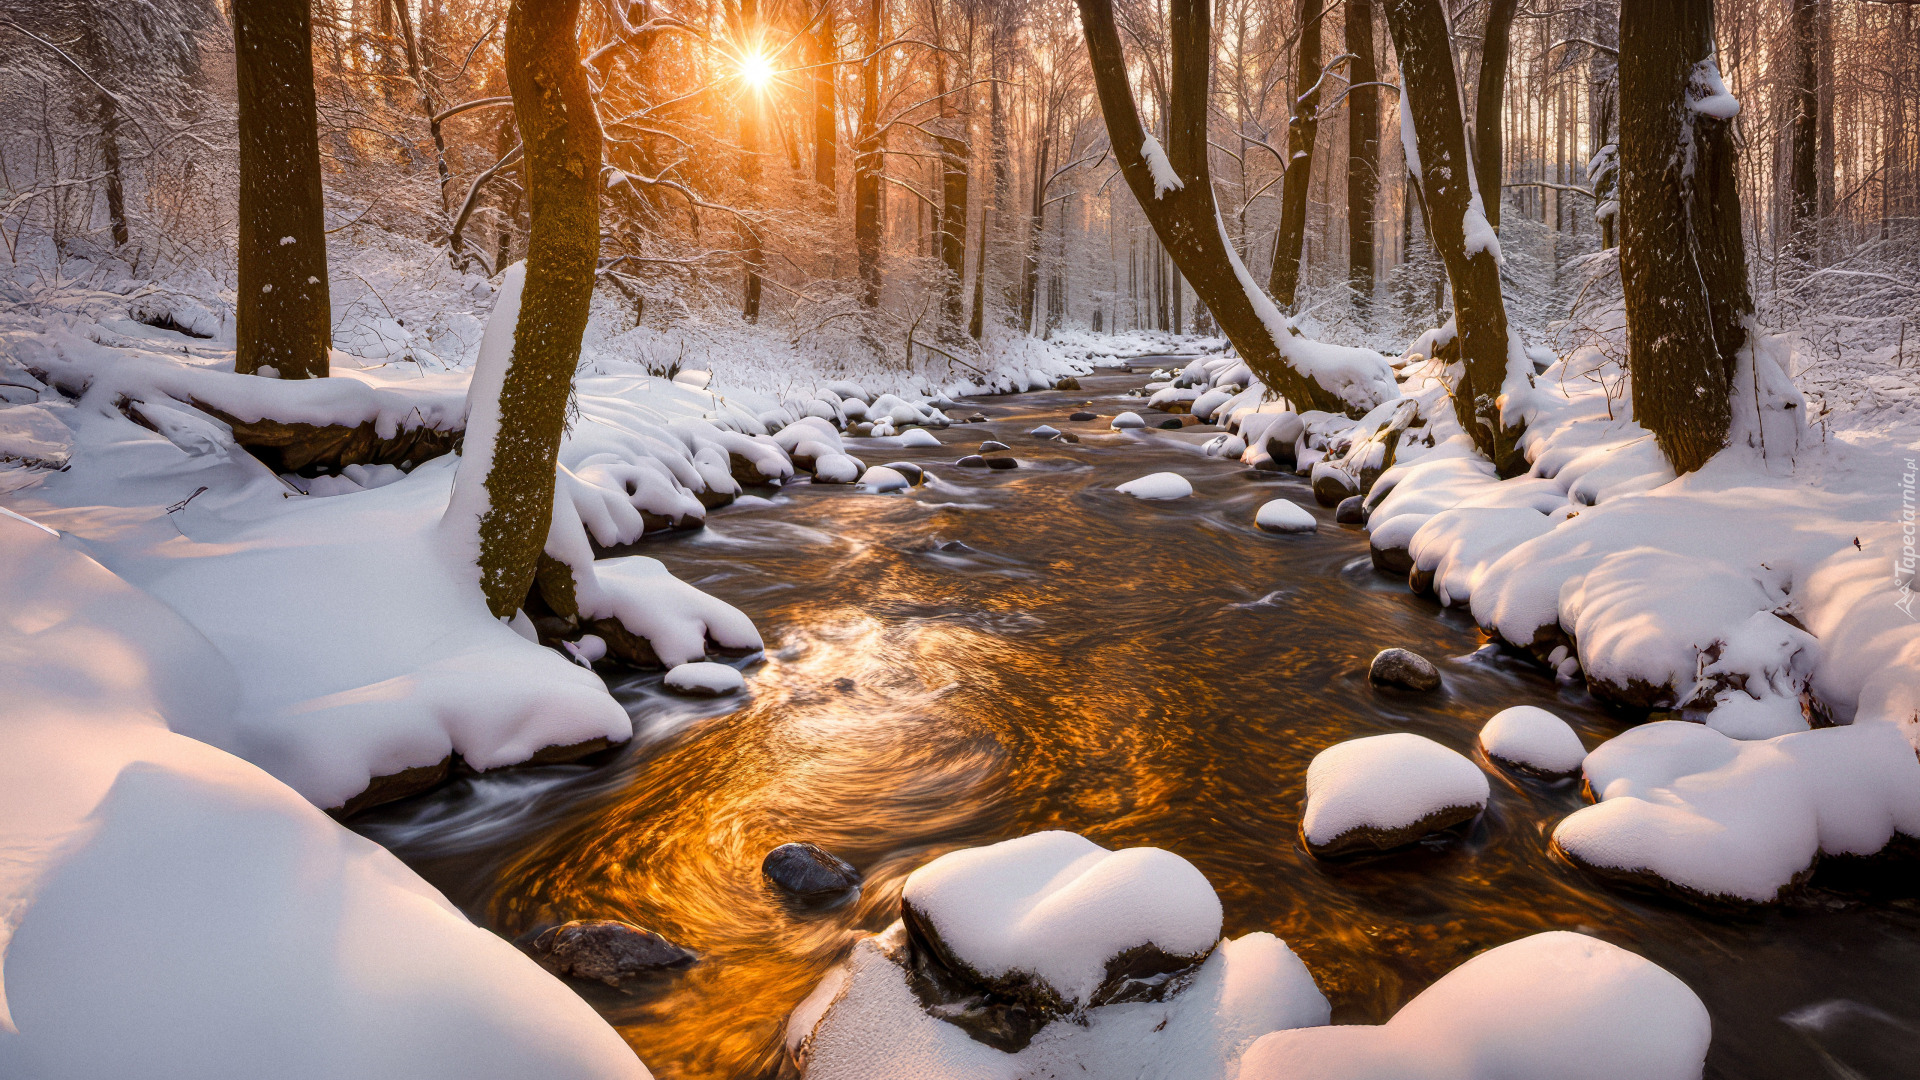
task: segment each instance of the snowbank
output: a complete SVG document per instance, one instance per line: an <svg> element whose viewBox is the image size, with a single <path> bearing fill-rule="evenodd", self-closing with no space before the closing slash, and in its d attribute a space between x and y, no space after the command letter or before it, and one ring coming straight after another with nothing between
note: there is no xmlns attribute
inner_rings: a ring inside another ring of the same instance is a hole
<svg viewBox="0 0 1920 1080"><path fill-rule="evenodd" d="M1322 1026L1280 1031L1262 1038L1245 1053L1237 1080L1546 1080L1695 1080L1702 1075L1711 1032L1708 1011L1688 987L1659 966L1606 942L1569 932L1547 932L1486 951L1445 975L1380 1026Z"/></svg>
<svg viewBox="0 0 1920 1080"><path fill-rule="evenodd" d="M1586 783L1599 802L1567 817L1554 829L1553 846L1575 863L1609 877L1704 899L1767 903L1810 875L1818 855L1872 855L1898 835L1920 838L1920 761L1894 726L1869 723L1790 734L1763 741L1739 741L1697 724L1667 721L1634 728L1595 749L1584 761Z"/></svg>
<svg viewBox="0 0 1920 1080"><path fill-rule="evenodd" d="M1423 736L1400 732L1349 740L1319 752L1308 767L1301 834L1309 850L1319 856L1335 856L1370 850L1389 850L1474 819L1484 808L1490 795L1486 775L1471 760Z"/></svg>
<svg viewBox="0 0 1920 1080"><path fill-rule="evenodd" d="M639 1078L648 1075L624 1043L583 1001L499 938L480 930L389 853L338 826L296 793L253 765L177 732L217 723L244 701L247 690L227 657L185 619L81 553L79 541L0 515L0 971L0 1075L41 1077L465 1077L488 1075Z"/></svg>

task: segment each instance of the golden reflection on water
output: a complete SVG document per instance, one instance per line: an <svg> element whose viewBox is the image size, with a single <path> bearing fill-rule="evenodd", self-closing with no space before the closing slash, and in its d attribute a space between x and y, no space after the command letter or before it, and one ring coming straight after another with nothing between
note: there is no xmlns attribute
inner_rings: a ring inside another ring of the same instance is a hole
<svg viewBox="0 0 1920 1080"><path fill-rule="evenodd" d="M1320 864L1296 840L1306 763L1323 747L1360 735L1411 729L1469 753L1479 724L1508 704L1539 703L1568 718L1592 746L1621 727L1581 696L1518 664L1475 657L1476 631L1365 568L1365 539L1346 529L1275 541L1248 528L1254 506L1277 493L1308 501L1301 485L1211 462L1169 443L1130 450L1032 445L1021 434L1044 410L999 428L1025 467L989 475L939 467L993 430L949 430L947 450L925 453L944 486L888 497L798 488L777 507L717 518L708 530L649 548L678 574L746 609L770 642L739 711L699 722L557 789L558 810L501 828L477 848L439 855L430 825L393 846L480 921L510 938L550 920L615 917L652 928L701 954L693 968L627 992L580 986L662 1080L755 1078L775 1069L786 1016L858 935L892 922L905 875L944 851L1050 828L1075 829L1110 847L1147 844L1172 849L1199 865L1221 895L1229 935L1271 930L1302 956L1343 1022L1377 1022L1475 952L1545 929L1581 929L1650 955L1699 989L1715 1014L1717 1061L1738 1054L1737 1076L1792 1076L1811 1059L1773 1018L1811 995L1862 995L1899 1015L1920 962L1914 930L1776 916L1724 924L1601 889L1546 854L1551 826L1580 803L1574 789L1495 776L1493 805L1466 840L1358 864ZM858 900L829 912L793 909L762 884L760 859L780 842L816 841L859 867L867 879ZM1423 699L1375 693L1364 682L1365 660L1384 645L1405 645L1444 661L1447 692ZM1193 477L1200 494L1178 505L1137 503L1110 492L1114 483L1166 467ZM639 721L670 707L649 690L630 699ZM1839 931L1864 944L1831 964ZM957 538L973 551L939 550Z"/></svg>

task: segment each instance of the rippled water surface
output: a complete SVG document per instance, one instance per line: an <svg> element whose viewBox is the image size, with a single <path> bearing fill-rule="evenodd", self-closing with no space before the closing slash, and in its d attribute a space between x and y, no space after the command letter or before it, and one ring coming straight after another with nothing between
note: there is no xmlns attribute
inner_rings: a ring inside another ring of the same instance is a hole
<svg viewBox="0 0 1920 1080"><path fill-rule="evenodd" d="M1533 667L1486 649L1474 625L1370 569L1364 535L1316 507L1304 482L1202 457L1208 427L1109 436L1104 424L1140 376L1085 379L1085 391L987 399L950 411L993 418L939 432L943 447L905 452L852 444L870 465L900 458L926 464L937 480L904 496L796 484L775 494L774 505L717 511L704 531L647 542L641 550L752 616L769 644L764 662L747 667L748 695L722 704L664 696L656 673L616 684L640 735L609 762L479 777L356 820L481 923L510 938L543 921L614 916L653 928L701 953L698 965L627 993L579 985L661 1078L759 1077L775 1070L785 1016L856 936L892 921L904 875L941 852L1055 827L1079 831L1107 846L1160 845L1197 863L1223 897L1228 935L1270 929L1303 957L1343 1023L1378 1023L1436 978L1479 951L1542 929L1581 929L1642 953L1685 979L1707 1001L1716 1028L1708 1075L1733 1078L1920 1076L1920 917L1911 874L1822 872L1812 891L1779 911L1716 917L1605 889L1547 855L1550 829L1581 802L1577 787L1513 779L1492 768L1493 804L1466 840L1357 864L1328 865L1307 857L1297 838L1305 768L1314 754L1340 739L1403 729L1471 754L1478 726L1509 704L1541 704L1569 720L1593 746L1623 722ZM790 909L763 886L758 867L767 849L793 839L814 839L860 867L868 882L858 901L824 913ZM1374 691L1365 663L1385 646L1412 647L1441 663L1447 688L1433 697ZM1321 518L1317 535L1274 537L1252 529L1253 509L1270 497L1291 497ZM1168 468L1188 476L1196 495L1173 503L1142 503L1111 490L1123 481ZM988 472L951 467L987 436L1012 444L1022 468ZM1024 433L1040 421L1083 434L1080 445L1042 443ZM1089 400L1102 421L1073 425L1066 414Z"/></svg>

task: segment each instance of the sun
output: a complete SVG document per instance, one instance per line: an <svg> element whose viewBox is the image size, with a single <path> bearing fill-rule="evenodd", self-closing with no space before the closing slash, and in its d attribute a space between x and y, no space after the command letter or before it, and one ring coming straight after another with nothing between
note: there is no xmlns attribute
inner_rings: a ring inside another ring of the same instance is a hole
<svg viewBox="0 0 1920 1080"><path fill-rule="evenodd" d="M768 58L761 53L753 52L742 57L739 64L741 78L749 88L757 91L765 89L774 76L772 65Z"/></svg>

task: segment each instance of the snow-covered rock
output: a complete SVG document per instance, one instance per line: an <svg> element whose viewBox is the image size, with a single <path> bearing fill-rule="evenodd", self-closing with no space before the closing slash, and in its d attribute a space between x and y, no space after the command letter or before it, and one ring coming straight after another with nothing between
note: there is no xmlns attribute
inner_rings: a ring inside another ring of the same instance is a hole
<svg viewBox="0 0 1920 1080"><path fill-rule="evenodd" d="M1318 753L1308 767L1301 835L1311 853L1325 858L1362 852L1391 850L1473 820L1486 806L1490 791L1486 776L1470 759L1423 736L1401 732L1346 740Z"/></svg>
<svg viewBox="0 0 1920 1080"><path fill-rule="evenodd" d="M858 481L859 485L877 492L883 492L908 489L913 485L903 473L889 466L872 466L862 473Z"/></svg>
<svg viewBox="0 0 1920 1080"><path fill-rule="evenodd" d="M1876 723L1812 730L1759 741L1739 741L1697 723L1665 721L1634 728L1596 748L1584 761L1585 782L1599 802L1572 813L1554 829L1553 846L1572 861L1605 877L1704 900L1769 903L1810 874L1820 854L1871 855L1883 849L1896 835L1920 838L1920 762L1897 727Z"/></svg>
<svg viewBox="0 0 1920 1080"><path fill-rule="evenodd" d="M1551 778L1568 776L1579 772L1587 752L1577 733L1562 719L1542 708L1522 705L1508 708L1496 714L1483 726L1478 739L1481 750L1498 765L1531 775Z"/></svg>
<svg viewBox="0 0 1920 1080"><path fill-rule="evenodd" d="M1131 411L1124 411L1111 418L1110 427L1114 430L1122 430L1141 429L1146 427L1146 422L1138 413Z"/></svg>
<svg viewBox="0 0 1920 1080"><path fill-rule="evenodd" d="M744 690L744 678L738 670L728 665L707 661L696 661L678 665L669 669L664 676L664 685L675 692L695 696L720 696Z"/></svg>
<svg viewBox="0 0 1920 1080"><path fill-rule="evenodd" d="M1274 499L1263 503L1257 510L1255 520L1256 526L1265 531L1280 533L1312 532L1317 530L1317 521L1310 512L1287 499Z"/></svg>
<svg viewBox="0 0 1920 1080"><path fill-rule="evenodd" d="M1698 997L1670 972L1624 949L1585 935L1556 931L1533 935L1485 952L1454 969L1405 1005L1383 1026L1309 1026L1265 1035L1245 1053L1237 1080L1550 1080L1699 1080L1711 1036L1710 1017Z"/></svg>
<svg viewBox="0 0 1920 1080"><path fill-rule="evenodd" d="M894 437L894 444L904 448L936 448L942 445L938 437L925 428L916 427Z"/></svg>
<svg viewBox="0 0 1920 1080"><path fill-rule="evenodd" d="M1157 986L1160 979L1198 964L1220 939L1221 904L1202 873L1178 855L1156 848L1105 849L1076 834L1056 831L1038 833L984 847L951 852L914 871L902 890L902 918L913 941L963 978L1008 997L1029 1001L1035 1013L1054 1014L1132 997ZM1115 972L1109 962L1125 957L1124 970Z"/></svg>
<svg viewBox="0 0 1920 1080"><path fill-rule="evenodd" d="M253 693L225 654L177 613L81 553L82 543L0 513L0 972L0 1075L56 1080L138 1076L230 1080L264 1077L429 1080L501 1075L639 1079L648 1074L622 1039L581 999L500 938L477 927L390 853L346 830L263 770L178 731L218 724Z"/></svg>
<svg viewBox="0 0 1920 1080"><path fill-rule="evenodd" d="M861 475L865 467L859 459L843 453L826 453L814 460L814 479L815 483L836 484L854 484Z"/></svg>
<svg viewBox="0 0 1920 1080"><path fill-rule="evenodd" d="M1116 490L1142 500L1173 500L1187 497L1193 494L1192 484L1183 476L1173 472L1158 472L1118 485Z"/></svg>

